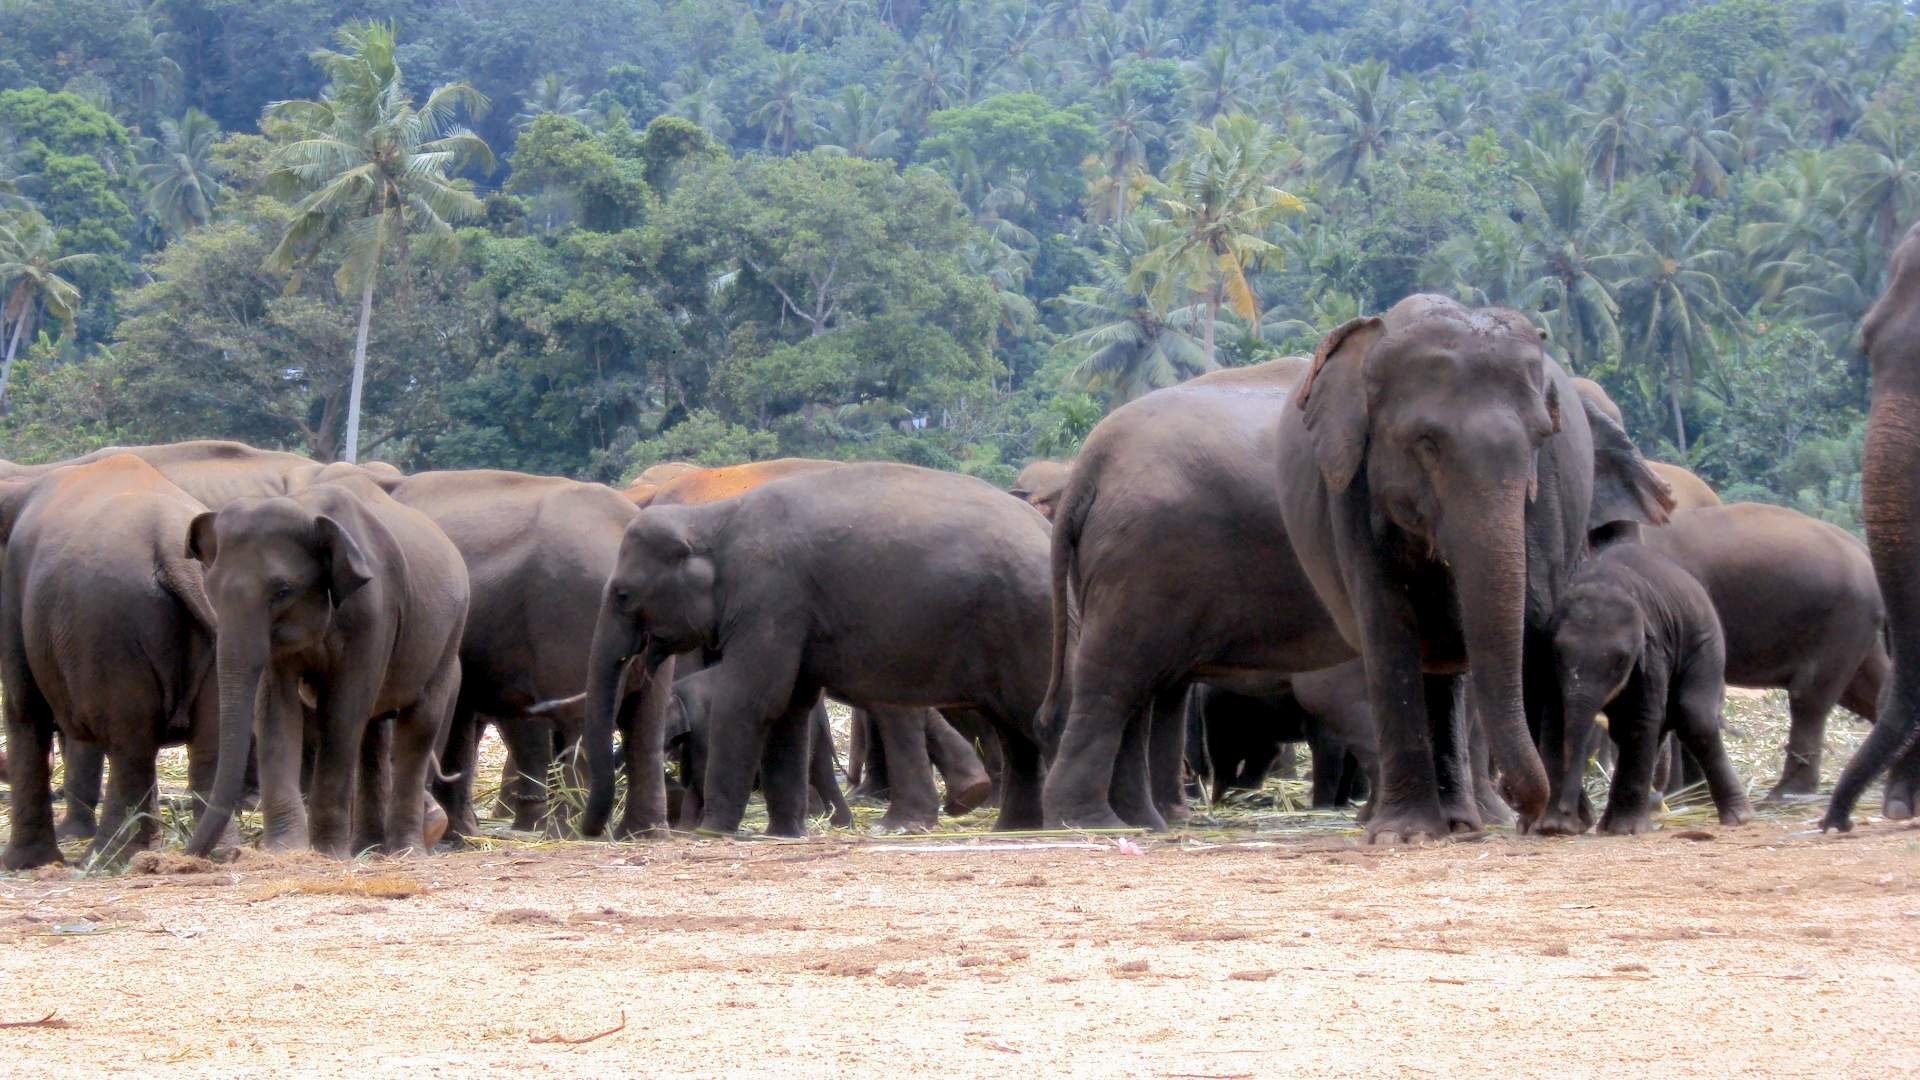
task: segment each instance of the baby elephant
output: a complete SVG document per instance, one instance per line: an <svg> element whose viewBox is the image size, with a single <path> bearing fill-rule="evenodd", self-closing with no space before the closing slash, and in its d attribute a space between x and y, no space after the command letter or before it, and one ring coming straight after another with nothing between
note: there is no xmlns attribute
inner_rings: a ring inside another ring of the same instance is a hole
<svg viewBox="0 0 1920 1080"><path fill-rule="evenodd" d="M1543 734L1543 752L1553 789L1549 809L1537 827L1542 833L1576 835L1589 824L1581 811L1581 781L1587 763L1595 714L1604 711L1618 756L1607 808L1598 826L1603 833L1634 834L1651 831L1651 782L1659 740L1669 730L1703 764L1710 792L1723 824L1740 824L1752 819L1751 806L1721 742L1720 717L1724 694L1725 643L1722 628L1705 588L1664 555L1637 543L1617 543L1602 550L1571 577L1555 615L1553 641L1564 707L1558 731L1550 722Z"/></svg>

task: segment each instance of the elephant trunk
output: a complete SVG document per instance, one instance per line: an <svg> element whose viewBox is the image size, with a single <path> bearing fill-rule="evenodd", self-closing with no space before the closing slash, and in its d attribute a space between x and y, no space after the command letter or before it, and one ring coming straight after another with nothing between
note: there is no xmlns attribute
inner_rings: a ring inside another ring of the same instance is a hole
<svg viewBox="0 0 1920 1080"><path fill-rule="evenodd" d="M1527 571L1525 520L1527 481L1524 476L1482 488L1481 497L1454 503L1474 508L1472 515L1453 519L1461 523L1441 532L1442 550L1450 556L1470 674L1469 687L1474 710L1484 725L1493 761L1502 771L1504 793L1525 826L1540 817L1548 802L1547 775L1528 728L1523 699L1523 652Z"/></svg>
<svg viewBox="0 0 1920 1080"><path fill-rule="evenodd" d="M244 649L234 642L239 635L230 633L220 635L216 649L216 673L219 689L220 736L215 778L207 803L201 809L187 852L196 856L207 856L225 833L243 792L255 721L255 713L267 660L254 649Z"/></svg>
<svg viewBox="0 0 1920 1080"><path fill-rule="evenodd" d="M590 649L582 742L588 763L589 793L577 827L583 836L596 837L605 829L613 807L616 769L613 744L616 714L618 710L623 670L629 657L634 654L639 636L633 620L613 610L610 601L604 598Z"/></svg>

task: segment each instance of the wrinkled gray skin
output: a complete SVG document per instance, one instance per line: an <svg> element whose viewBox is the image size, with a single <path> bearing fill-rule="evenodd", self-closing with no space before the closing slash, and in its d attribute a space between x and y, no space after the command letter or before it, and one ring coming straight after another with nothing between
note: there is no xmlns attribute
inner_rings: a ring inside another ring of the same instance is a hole
<svg viewBox="0 0 1920 1080"><path fill-rule="evenodd" d="M1035 507L1050 521L1054 519L1060 501L1071 473L1072 463L1040 460L1028 464L1022 469L1008 492Z"/></svg>
<svg viewBox="0 0 1920 1080"><path fill-rule="evenodd" d="M1706 588L1726 634L1726 682L1735 686L1787 689L1791 724L1781 776L1768 799L1816 792L1826 719L1836 702L1872 721L1891 666L1881 635L1885 612L1866 547L1845 530L1786 508L1752 502L1680 512L1664 528L1643 530L1643 542L1675 561ZM1910 816L1918 759L1904 763L1887 790L1887 813Z"/></svg>
<svg viewBox="0 0 1920 1080"><path fill-rule="evenodd" d="M1039 749L1031 722L1044 693L1047 610L1046 523L1032 508L973 478L902 465L866 464L788 477L717 503L646 508L629 527L603 598L590 666L585 736L592 786L581 830L591 836L604 826L613 798L611 695L627 658L644 655L649 665L697 648L719 655L718 663L687 677L675 693L704 694L712 720L702 831L729 835L737 829L756 770L765 759L771 831L797 835L806 825L789 792L802 792L806 758L790 753L804 745L808 719L822 691L858 704L979 710L995 722L1009 765L999 827L1024 828L1038 824ZM665 810L664 789L641 797Z"/></svg>
<svg viewBox="0 0 1920 1080"><path fill-rule="evenodd" d="M1481 827L1468 778L1469 743L1455 688L1461 678L1521 825L1528 828L1546 809L1548 782L1531 734L1560 708L1549 635L1553 612L1567 576L1585 555L1591 530L1618 521L1663 522L1671 502L1623 432L1608 417L1586 406L1563 370L1543 352L1543 334L1515 311L1467 308L1448 298L1428 295L1407 298L1381 318L1354 320L1322 340L1312 373L1280 423L1281 504L1289 536L1315 592L1340 627L1341 638L1363 654L1381 745L1381 774L1368 834L1375 839L1434 837Z"/></svg>
<svg viewBox="0 0 1920 1080"><path fill-rule="evenodd" d="M552 825L545 785L558 730L562 746L576 739L583 701L552 705L540 716L527 711L575 697L585 684L599 597L613 568L621 537L637 511L629 499L603 485L496 470L452 470L422 473L382 484L395 500L432 518L458 550L468 570L472 601L460 647L461 683L443 767L456 778L434 786L447 811L453 836L473 836L478 830L471 792L475 750L483 724L494 722L511 751L502 791L512 806L516 830L539 830ZM621 707L624 716L648 704L663 708L664 700L643 699L644 679L631 679L629 698Z"/></svg>
<svg viewBox="0 0 1920 1080"><path fill-rule="evenodd" d="M1554 623L1554 649L1563 699L1562 720L1543 731L1542 748L1552 783L1551 803L1537 830L1549 834L1578 835L1591 823L1582 814L1582 789L1596 713L1604 713L1617 754L1608 806L1598 825L1601 832L1625 836L1652 831L1653 774L1662 736L1671 733L1701 764L1722 824L1736 825L1751 820L1753 812L1720 738L1726 652L1720 621L1705 588L1680 566L1642 543L1612 543L1575 571L1562 595Z"/></svg>
<svg viewBox="0 0 1920 1080"><path fill-rule="evenodd" d="M266 846L270 849L307 847L336 857L373 844L397 855L421 850L427 778L460 687L459 645L468 607L468 574L457 549L429 518L396 502L354 466L336 466L290 496L241 499L192 520L187 551L206 566L206 582L220 625L217 650L221 725L219 765L209 806L198 823L188 851L205 855L222 835L241 791L248 745L256 734ZM373 720L392 714L392 797L375 782L358 784L359 806L351 808L364 738ZM304 684L314 695L318 732L310 795L303 801L300 788ZM349 825L357 817L364 834L349 837Z"/></svg>
<svg viewBox="0 0 1920 1080"><path fill-rule="evenodd" d="M105 448L66 461L35 465L20 465L0 460L0 479L33 479L63 466L99 462L120 453L131 454L152 466L167 479L209 509L217 510L236 498L283 494L322 466L303 455L265 450L226 440L192 440L179 443ZM100 796L104 758L99 747L62 736L67 812L59 828L61 837L89 837L95 835L94 808Z"/></svg>
<svg viewBox="0 0 1920 1080"><path fill-rule="evenodd" d="M972 744L942 714L932 709L875 708L855 710L852 718L847 776L864 796L887 799L888 809L878 825L882 831L893 833L924 832L936 826L942 808L932 773L938 771L947 788L945 813L957 817L987 803L992 795L992 779Z"/></svg>
<svg viewBox="0 0 1920 1080"><path fill-rule="evenodd" d="M155 754L162 744L190 742L190 788L201 797L211 788L218 730L214 677L214 618L199 565L183 553L189 524L205 508L137 458L123 454L0 484L0 544L4 544L4 589L0 589L0 670L11 755L12 829L3 866L16 870L59 861L49 789L48 752L56 727L72 740L100 747L113 764L113 779L90 855L116 857L154 840Z"/></svg>

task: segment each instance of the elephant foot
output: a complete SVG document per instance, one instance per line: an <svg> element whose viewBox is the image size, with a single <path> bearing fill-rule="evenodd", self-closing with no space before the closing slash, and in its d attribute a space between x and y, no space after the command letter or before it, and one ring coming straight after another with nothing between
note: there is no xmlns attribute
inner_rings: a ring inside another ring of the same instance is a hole
<svg viewBox="0 0 1920 1080"><path fill-rule="evenodd" d="M1914 815L1912 796L1901 797L1892 792L1888 792L1883 802L1883 817L1890 821L1904 821L1912 819Z"/></svg>
<svg viewBox="0 0 1920 1080"><path fill-rule="evenodd" d="M1608 811L1603 817L1597 829L1602 833L1615 836L1628 836L1648 834L1654 831L1655 826L1650 813L1644 810L1637 812L1615 814L1610 807Z"/></svg>
<svg viewBox="0 0 1920 1080"><path fill-rule="evenodd" d="M924 822L907 820L893 821L883 818L872 830L872 835L917 835L932 832L932 825Z"/></svg>
<svg viewBox="0 0 1920 1080"><path fill-rule="evenodd" d="M945 805L945 814L955 817L962 816L986 804L992 797L992 780L984 774L963 784L955 784L948 787Z"/></svg>
<svg viewBox="0 0 1920 1080"><path fill-rule="evenodd" d="M1743 796L1730 801L1727 805L1719 808L1718 813L1721 824L1731 826L1743 825L1753 820L1754 814L1751 804Z"/></svg>
<svg viewBox="0 0 1920 1080"><path fill-rule="evenodd" d="M670 838L670 830L664 822L652 822L623 818L612 831L612 839L619 841L662 840ZM703 827L695 831L705 835L734 835L736 834L711 832Z"/></svg>
<svg viewBox="0 0 1920 1080"><path fill-rule="evenodd" d="M1424 805L1394 804L1380 806L1367 823L1365 837L1368 844L1407 844L1435 842L1450 839L1453 834L1451 823L1435 801L1429 801Z"/></svg>
<svg viewBox="0 0 1920 1080"><path fill-rule="evenodd" d="M850 828L854 823L854 816L848 807L842 806L836 808L829 819L829 826L836 828Z"/></svg>
<svg viewBox="0 0 1920 1080"><path fill-rule="evenodd" d="M449 830L449 816L437 801L429 797L423 810L422 833L423 851L431 852L438 846Z"/></svg>
<svg viewBox="0 0 1920 1080"><path fill-rule="evenodd" d="M50 838L21 844L9 843L0 859L0 868L10 871L26 870L46 865L56 865L64 862L63 856L56 842Z"/></svg>
<svg viewBox="0 0 1920 1080"><path fill-rule="evenodd" d="M1477 789L1476 794L1477 809L1485 825L1512 828L1518 825L1518 814L1490 785Z"/></svg>
<svg viewBox="0 0 1920 1080"><path fill-rule="evenodd" d="M1082 812L1067 812L1059 814L1057 818L1059 828L1067 830L1123 830L1132 827L1109 807L1099 807Z"/></svg>
<svg viewBox="0 0 1920 1080"><path fill-rule="evenodd" d="M1193 811L1185 802L1171 805L1161 805L1156 807L1170 830L1183 828L1190 823L1193 817Z"/></svg>
<svg viewBox="0 0 1920 1080"><path fill-rule="evenodd" d="M516 832L540 833L545 827L548 815L544 804L529 804L523 803L513 812L511 828Z"/></svg>
<svg viewBox="0 0 1920 1080"><path fill-rule="evenodd" d="M93 839L97 832L96 818L90 813L77 813L70 809L57 824L55 835L59 840L70 840Z"/></svg>
<svg viewBox="0 0 1920 1080"><path fill-rule="evenodd" d="M1812 797L1818 793L1818 778L1810 770L1800 768L1788 770L1764 798L1763 802L1769 805L1777 805L1783 803Z"/></svg>
<svg viewBox="0 0 1920 1080"><path fill-rule="evenodd" d="M461 812L450 819L447 830L453 842L457 842L464 838L479 836L481 831L479 821L471 805L462 807Z"/></svg>
<svg viewBox="0 0 1920 1080"><path fill-rule="evenodd" d="M1557 809L1550 809L1533 826L1531 831L1548 836L1576 836L1585 833L1589 825L1576 813L1570 813Z"/></svg>

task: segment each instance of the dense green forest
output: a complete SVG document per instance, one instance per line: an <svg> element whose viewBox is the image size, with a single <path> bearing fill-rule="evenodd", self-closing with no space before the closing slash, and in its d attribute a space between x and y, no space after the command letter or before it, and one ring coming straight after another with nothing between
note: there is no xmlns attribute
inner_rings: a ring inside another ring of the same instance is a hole
<svg viewBox="0 0 1920 1080"><path fill-rule="evenodd" d="M1005 480L1029 456L1068 456L1107 408L1197 372L1303 350L1331 324L1425 288L1534 313L1570 367L1607 384L1648 452L1690 464L1732 496L1782 501L1852 524L1865 389L1855 327L1880 287L1890 244L1920 207L1920 41L1909 5L1865 0L1465 0L765 0L0 0L0 454L38 461L104 444L221 435L333 457L347 447L411 468L487 465L615 480L669 457L716 463L786 454L907 460ZM356 352L365 353L364 421L347 431Z"/></svg>

